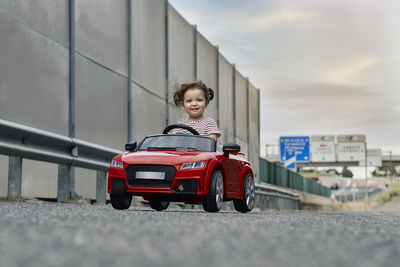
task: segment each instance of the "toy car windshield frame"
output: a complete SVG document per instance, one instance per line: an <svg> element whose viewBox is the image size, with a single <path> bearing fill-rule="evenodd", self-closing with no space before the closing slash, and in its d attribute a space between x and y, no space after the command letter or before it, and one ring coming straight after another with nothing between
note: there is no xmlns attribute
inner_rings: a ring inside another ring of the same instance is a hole
<svg viewBox="0 0 400 267"><path fill-rule="evenodd" d="M150 150L174 150L193 151L216 152L216 143L215 139L211 137L195 135L175 134L164 134L160 135L154 135L148 136L143 139L138 146L137 150L141 151Z"/></svg>

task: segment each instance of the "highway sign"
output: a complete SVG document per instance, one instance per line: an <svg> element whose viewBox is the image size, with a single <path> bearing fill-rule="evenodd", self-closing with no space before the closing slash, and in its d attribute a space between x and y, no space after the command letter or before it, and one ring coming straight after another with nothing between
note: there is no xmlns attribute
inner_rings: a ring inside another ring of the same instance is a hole
<svg viewBox="0 0 400 267"><path fill-rule="evenodd" d="M286 160L285 160L284 164L285 168L293 170L297 169L296 168L296 151L295 147L287 146L285 148L285 153L284 151L285 156L284 156Z"/></svg>
<svg viewBox="0 0 400 267"><path fill-rule="evenodd" d="M338 152L338 161L341 162L346 161L344 162L358 161L365 160L365 143L355 142L338 142L337 146Z"/></svg>
<svg viewBox="0 0 400 267"><path fill-rule="evenodd" d="M311 161L314 162L334 162L336 161L335 136L331 135L332 136L311 136Z"/></svg>
<svg viewBox="0 0 400 267"><path fill-rule="evenodd" d="M380 149L367 149L367 158L368 166L381 167L382 165L382 150ZM361 160L359 163L360 166L365 166L365 160Z"/></svg>
<svg viewBox="0 0 400 267"><path fill-rule="evenodd" d="M286 155L287 147L291 147L295 148L296 162L309 162L310 160L310 137L306 136L282 136L284 137L280 137L280 158L281 162L285 162L287 160Z"/></svg>
<svg viewBox="0 0 400 267"><path fill-rule="evenodd" d="M365 162L365 149L366 145L365 140L366 140L365 135L341 135L337 136L337 138L338 143L337 144L337 158L339 162L341 162L346 161L344 162L359 161L364 160Z"/></svg>

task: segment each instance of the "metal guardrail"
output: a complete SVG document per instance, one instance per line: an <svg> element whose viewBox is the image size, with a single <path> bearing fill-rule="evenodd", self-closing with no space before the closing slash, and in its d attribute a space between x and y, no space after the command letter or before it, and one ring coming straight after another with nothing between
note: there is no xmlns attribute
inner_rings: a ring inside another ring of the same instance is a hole
<svg viewBox="0 0 400 267"><path fill-rule="evenodd" d="M255 186L256 197L255 202L255 206L262 210L269 209L299 209L300 205L300 195L284 190L269 186L257 184Z"/></svg>
<svg viewBox="0 0 400 267"><path fill-rule="evenodd" d="M0 119L0 154L9 155L9 175L8 198L13 199L21 197L22 163L22 158L55 163L59 164L58 179L58 190L57 199L61 202L67 201L71 196L71 166L97 170L96 198L98 202L105 202L106 196L106 173L108 170L111 159L122 151L117 150L95 144L74 138L69 137L42 130L16 123Z"/></svg>
<svg viewBox="0 0 400 267"><path fill-rule="evenodd" d="M330 197L330 189L314 181L312 181L300 175L274 163L268 161L260 157L260 182L264 182L270 184L288 188L294 189L308 193L322 196L326 197Z"/></svg>
<svg viewBox="0 0 400 267"><path fill-rule="evenodd" d="M341 192L335 192L337 193L332 196L336 201L344 202L359 201L363 199L365 199L365 188L361 188L356 192L352 192L352 190L344 190ZM371 197L379 193L384 189L380 188L373 188L373 189L367 191L368 197Z"/></svg>
<svg viewBox="0 0 400 267"><path fill-rule="evenodd" d="M7 121L0 119L0 153L6 155L42 161L68 165L96 170L103 171L108 171L109 163L113 156L121 153L121 151L98 145L92 143L69 137L38 129L12 122Z"/></svg>
<svg viewBox="0 0 400 267"><path fill-rule="evenodd" d="M284 190L268 186L259 184L255 184L255 190L256 194L268 195L273 196L277 196L279 195L281 197L290 199L298 201L300 200L300 195L293 193L289 191Z"/></svg>

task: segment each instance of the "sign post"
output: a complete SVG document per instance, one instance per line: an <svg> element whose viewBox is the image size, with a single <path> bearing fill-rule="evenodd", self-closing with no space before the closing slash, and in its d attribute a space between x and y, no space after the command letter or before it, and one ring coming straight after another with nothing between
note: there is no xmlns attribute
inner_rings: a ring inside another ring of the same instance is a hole
<svg viewBox="0 0 400 267"><path fill-rule="evenodd" d="M360 166L360 162L365 162L365 199L368 200L368 190L367 175L368 165L367 146L366 139L365 135L337 135L338 147L338 161L358 161Z"/></svg>

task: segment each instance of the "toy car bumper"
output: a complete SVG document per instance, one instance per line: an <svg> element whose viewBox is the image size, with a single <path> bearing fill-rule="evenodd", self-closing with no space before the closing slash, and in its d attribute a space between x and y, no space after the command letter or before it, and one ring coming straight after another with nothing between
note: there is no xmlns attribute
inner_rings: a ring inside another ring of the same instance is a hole
<svg viewBox="0 0 400 267"><path fill-rule="evenodd" d="M188 195L202 195L200 183L200 179L191 177L188 179L175 179L172 183L170 187L148 186L130 186L126 179L122 178L110 178L109 181L109 193L119 193L123 192L132 193L136 195L149 194L147 193L165 194Z"/></svg>

